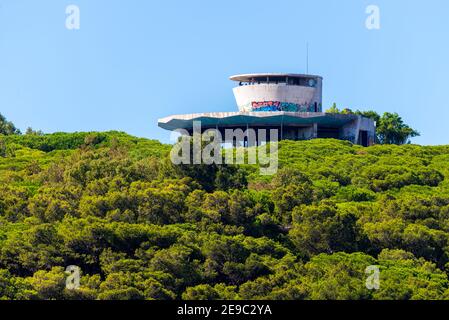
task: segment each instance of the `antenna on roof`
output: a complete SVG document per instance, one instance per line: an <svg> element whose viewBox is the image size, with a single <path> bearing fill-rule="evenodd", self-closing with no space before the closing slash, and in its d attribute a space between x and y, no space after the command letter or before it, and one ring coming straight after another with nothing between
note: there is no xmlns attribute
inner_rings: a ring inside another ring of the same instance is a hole
<svg viewBox="0 0 449 320"><path fill-rule="evenodd" d="M306 74L309 74L309 42L307 42L306 45Z"/></svg>

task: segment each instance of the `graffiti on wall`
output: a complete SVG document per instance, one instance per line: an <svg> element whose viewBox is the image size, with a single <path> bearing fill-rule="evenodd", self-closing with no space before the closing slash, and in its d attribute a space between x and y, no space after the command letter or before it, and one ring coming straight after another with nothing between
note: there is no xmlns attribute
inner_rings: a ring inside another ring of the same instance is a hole
<svg viewBox="0 0 449 320"><path fill-rule="evenodd" d="M265 109L267 108L272 110L270 111L278 111L280 110L281 102L277 101L264 101L262 102L252 102L252 108L254 111L260 109Z"/></svg>
<svg viewBox="0 0 449 320"><path fill-rule="evenodd" d="M278 111L291 112L315 112L315 108L314 105L301 105L293 103L284 102L276 101L265 101L261 102L251 102L251 111L256 112Z"/></svg>

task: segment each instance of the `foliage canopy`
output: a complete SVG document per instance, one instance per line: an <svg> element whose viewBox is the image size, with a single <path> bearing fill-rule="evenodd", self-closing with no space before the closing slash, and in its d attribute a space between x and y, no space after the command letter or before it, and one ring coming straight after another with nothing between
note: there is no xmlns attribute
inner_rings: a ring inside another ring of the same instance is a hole
<svg viewBox="0 0 449 320"><path fill-rule="evenodd" d="M282 141L279 150L280 171L271 178L259 176L256 166L218 166L211 171L199 166L179 168L172 165L168 157L170 146L118 132L9 135L2 138L8 152L0 160L0 297L7 299L442 299L449 298L449 146L381 145L365 148L347 142L328 139L299 142ZM64 269L71 264L82 269L81 288L75 291L66 289ZM381 271L380 290L367 290L365 268L376 264Z"/></svg>

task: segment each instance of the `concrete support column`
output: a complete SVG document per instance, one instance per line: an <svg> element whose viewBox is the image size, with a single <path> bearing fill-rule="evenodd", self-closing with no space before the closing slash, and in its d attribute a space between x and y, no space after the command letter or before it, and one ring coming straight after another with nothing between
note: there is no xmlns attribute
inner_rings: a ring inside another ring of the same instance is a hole
<svg viewBox="0 0 449 320"><path fill-rule="evenodd" d="M312 129L312 139L314 139L318 138L318 124L316 123L314 123Z"/></svg>

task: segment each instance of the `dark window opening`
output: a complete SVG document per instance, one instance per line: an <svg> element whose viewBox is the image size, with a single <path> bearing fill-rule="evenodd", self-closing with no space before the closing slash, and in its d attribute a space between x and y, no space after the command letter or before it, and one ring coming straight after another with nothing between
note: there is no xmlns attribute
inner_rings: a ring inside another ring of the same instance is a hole
<svg viewBox="0 0 449 320"><path fill-rule="evenodd" d="M340 133L338 128L322 127L318 127L317 137L320 138L330 138L339 139L339 133Z"/></svg>
<svg viewBox="0 0 449 320"><path fill-rule="evenodd" d="M368 133L368 131L360 131L359 136L359 142L362 146L367 147L369 146Z"/></svg>

